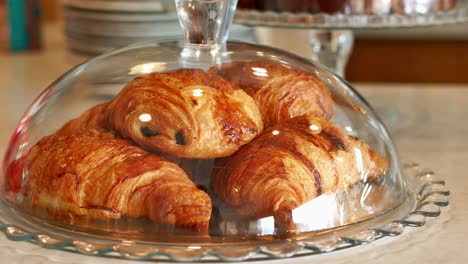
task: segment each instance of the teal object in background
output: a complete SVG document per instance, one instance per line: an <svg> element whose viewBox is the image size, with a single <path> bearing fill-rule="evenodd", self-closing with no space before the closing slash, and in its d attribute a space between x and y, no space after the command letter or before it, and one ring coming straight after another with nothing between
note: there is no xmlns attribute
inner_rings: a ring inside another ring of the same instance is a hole
<svg viewBox="0 0 468 264"><path fill-rule="evenodd" d="M28 37L26 16L25 1L23 0L7 0L7 5L9 14L10 34L10 46L11 50L16 51L20 51L28 49Z"/></svg>

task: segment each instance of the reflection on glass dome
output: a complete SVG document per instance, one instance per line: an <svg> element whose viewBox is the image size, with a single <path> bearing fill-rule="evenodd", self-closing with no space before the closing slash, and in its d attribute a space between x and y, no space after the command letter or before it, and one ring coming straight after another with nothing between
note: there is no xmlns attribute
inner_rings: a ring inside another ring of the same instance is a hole
<svg viewBox="0 0 468 264"><path fill-rule="evenodd" d="M345 82L328 71L306 60L279 50L251 44L232 42L223 45L205 46L209 42L224 44L222 34L193 38L189 32L185 43L171 41L137 44L105 54L72 70L49 87L26 113L11 140L4 163L6 169L1 180L2 198L15 208L39 221L88 234L99 232L125 239L135 238L141 241L186 243L205 242L241 241L269 236L285 237L339 228L375 218L399 206L406 197L405 185L400 173L398 158L387 132L366 102ZM181 8L199 8L222 13L235 5L235 1L226 7L219 1L199 1L195 6L182 1ZM211 21L200 21L216 25L215 30L225 30L229 26ZM199 34L199 25L193 25L194 33Z"/></svg>
<svg viewBox="0 0 468 264"><path fill-rule="evenodd" d="M229 61L209 67L202 65L207 71L192 69L161 69L147 73L144 66L136 78L131 70L136 65L154 65L147 61L161 61L158 54L145 58L145 62L134 62L134 54L147 53L156 46L174 53L184 48L174 42L141 45L102 56L70 73L52 86L29 111L13 139L6 160L9 169L3 180L3 194L13 205L43 218L90 230L107 230L121 234L150 234L155 232L212 237L286 235L330 229L371 219L399 205L405 198L404 183L400 175L397 156L385 130L366 103L345 83L328 72L302 59L274 49L243 43L228 43Z"/></svg>

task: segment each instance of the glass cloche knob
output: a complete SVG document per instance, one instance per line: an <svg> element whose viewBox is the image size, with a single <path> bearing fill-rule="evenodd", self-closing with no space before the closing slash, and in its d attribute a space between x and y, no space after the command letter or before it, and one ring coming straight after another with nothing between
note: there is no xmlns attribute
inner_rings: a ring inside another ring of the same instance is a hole
<svg viewBox="0 0 468 264"><path fill-rule="evenodd" d="M215 62L220 59L220 53L224 50L235 9L237 4L237 0L176 0L176 7L181 27L184 34L185 42L181 58L187 62Z"/></svg>

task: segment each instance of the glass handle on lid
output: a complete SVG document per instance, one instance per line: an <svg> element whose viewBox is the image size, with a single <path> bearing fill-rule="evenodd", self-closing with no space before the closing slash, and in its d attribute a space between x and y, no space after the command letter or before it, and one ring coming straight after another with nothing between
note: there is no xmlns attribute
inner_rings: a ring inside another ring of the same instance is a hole
<svg viewBox="0 0 468 264"><path fill-rule="evenodd" d="M224 50L235 10L237 4L237 0L175 0L179 20L185 39L185 45L182 54L182 58L188 62L207 62L214 63L218 61L220 57L220 51Z"/></svg>

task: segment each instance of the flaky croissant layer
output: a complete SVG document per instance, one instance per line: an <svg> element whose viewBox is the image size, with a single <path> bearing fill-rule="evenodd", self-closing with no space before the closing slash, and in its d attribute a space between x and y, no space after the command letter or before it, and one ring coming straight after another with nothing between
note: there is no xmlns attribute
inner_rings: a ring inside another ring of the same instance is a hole
<svg viewBox="0 0 468 264"><path fill-rule="evenodd" d="M360 140L351 136L346 135L343 131L324 119L308 116L300 116L265 130L263 134L247 145L242 148L233 156L218 160L212 180L212 187L215 192L224 202L238 210L241 214L254 218L259 218L273 215L282 224L289 226L291 211L308 201L326 192L342 191L358 182L372 180L385 174L389 165L388 160L376 153Z"/></svg>
<svg viewBox="0 0 468 264"><path fill-rule="evenodd" d="M77 129L98 127L115 130L121 135L134 141L140 146L148 150L168 154L176 157L195 158L214 158L228 156L236 151L243 145L249 142L263 131L263 121L259 110L254 100L242 90L217 75L194 69L183 69L171 72L148 74L137 78L126 85L120 93L109 103L97 106L89 110L78 118L67 123L61 131L65 133L72 133Z"/></svg>
<svg viewBox="0 0 468 264"><path fill-rule="evenodd" d="M26 163L29 174L23 189L25 200L31 210L45 209L51 217L61 219L68 217L74 218L83 216L95 219L118 219L124 216L129 217L146 217L158 224L170 225L191 228L197 230L207 230L212 209L210 197L204 192L198 189L178 166L171 162L149 153L133 145L127 140L116 138L113 133L96 130L79 131L72 135L55 134L42 139L32 148Z"/></svg>
<svg viewBox="0 0 468 264"><path fill-rule="evenodd" d="M334 109L334 103L331 94L322 82L317 77L297 69L287 67L277 62L273 62L264 60L266 61L257 61L237 62L222 64L211 69L211 71L222 76L240 87L254 98L261 112L265 126L269 126L277 124L296 116L309 115L330 119L333 115Z"/></svg>

